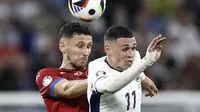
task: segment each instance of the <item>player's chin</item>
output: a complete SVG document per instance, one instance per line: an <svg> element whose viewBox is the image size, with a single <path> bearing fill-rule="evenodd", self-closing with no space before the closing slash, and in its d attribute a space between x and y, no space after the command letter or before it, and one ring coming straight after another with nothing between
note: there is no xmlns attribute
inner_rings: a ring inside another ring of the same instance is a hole
<svg viewBox="0 0 200 112"><path fill-rule="evenodd" d="M123 70L125 70L129 68L131 66L129 64L125 64L123 67Z"/></svg>
<svg viewBox="0 0 200 112"><path fill-rule="evenodd" d="M126 61L125 63L125 67L129 68L132 64L132 61Z"/></svg>
<svg viewBox="0 0 200 112"><path fill-rule="evenodd" d="M81 68L82 68L86 66L87 62L83 61L81 62L80 62L76 65Z"/></svg>

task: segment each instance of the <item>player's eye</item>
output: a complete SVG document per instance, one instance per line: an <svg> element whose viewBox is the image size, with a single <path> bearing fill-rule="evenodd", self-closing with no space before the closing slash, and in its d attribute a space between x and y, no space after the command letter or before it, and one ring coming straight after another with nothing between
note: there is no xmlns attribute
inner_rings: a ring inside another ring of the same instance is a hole
<svg viewBox="0 0 200 112"><path fill-rule="evenodd" d="M137 47L132 47L132 51L134 51L136 48Z"/></svg>
<svg viewBox="0 0 200 112"><path fill-rule="evenodd" d="M121 50L125 52L129 50L129 48L127 47L125 48L124 48Z"/></svg>
<svg viewBox="0 0 200 112"><path fill-rule="evenodd" d="M89 49L93 46L90 44L86 47Z"/></svg>
<svg viewBox="0 0 200 112"><path fill-rule="evenodd" d="M85 46L82 44L78 44L77 47L79 48L83 48Z"/></svg>

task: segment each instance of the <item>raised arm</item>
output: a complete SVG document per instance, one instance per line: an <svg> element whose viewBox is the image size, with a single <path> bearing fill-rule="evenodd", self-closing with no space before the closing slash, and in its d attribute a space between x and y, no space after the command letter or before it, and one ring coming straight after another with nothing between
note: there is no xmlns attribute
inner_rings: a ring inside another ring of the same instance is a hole
<svg viewBox="0 0 200 112"><path fill-rule="evenodd" d="M112 74L108 75L110 74L105 73L105 75L101 76L99 75L93 83L93 85L96 91L100 93L114 93L122 88L128 84L132 81L137 77L139 76L141 72L142 72L149 66L150 66L158 60L161 54L162 46L161 47L161 42L163 42L166 38L161 35L159 35L159 36L153 39L153 40L147 49L146 55L140 62L136 64L134 63L131 67L124 71L116 75L114 76L116 77L112 77ZM94 75L97 73L90 71L90 69L95 69L95 67L90 65L89 64L89 75Z"/></svg>

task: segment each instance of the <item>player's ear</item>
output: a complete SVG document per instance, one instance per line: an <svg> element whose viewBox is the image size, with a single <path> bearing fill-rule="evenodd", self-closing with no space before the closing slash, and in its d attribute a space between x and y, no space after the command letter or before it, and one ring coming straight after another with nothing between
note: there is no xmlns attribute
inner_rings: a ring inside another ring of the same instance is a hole
<svg viewBox="0 0 200 112"><path fill-rule="evenodd" d="M108 55L109 55L109 51L110 51L109 45L105 44L104 47L104 52Z"/></svg>
<svg viewBox="0 0 200 112"><path fill-rule="evenodd" d="M64 55L66 52L66 46L62 38L59 42L59 49Z"/></svg>

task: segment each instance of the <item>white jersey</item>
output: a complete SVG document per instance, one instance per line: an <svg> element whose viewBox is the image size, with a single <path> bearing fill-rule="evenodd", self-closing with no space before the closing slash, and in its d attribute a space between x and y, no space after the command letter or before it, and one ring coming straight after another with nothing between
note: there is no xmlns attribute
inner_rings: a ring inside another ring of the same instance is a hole
<svg viewBox="0 0 200 112"><path fill-rule="evenodd" d="M106 56L103 57L98 59L97 59L89 63L89 66L88 71L89 69L88 78L88 87L87 94L88 100L90 107L90 112L140 112L141 110L141 96L142 92L141 87L141 82L140 78L137 78L127 85L118 91L112 94L113 93L98 93L98 92L95 87L95 84L97 80L107 77L113 78L117 73L119 76L119 72L121 72L114 69L108 64L106 60Z"/></svg>

